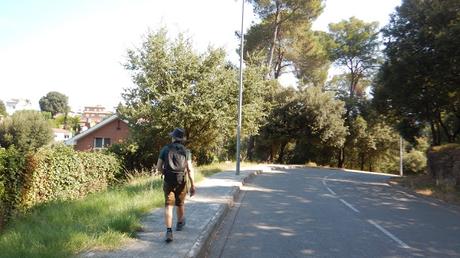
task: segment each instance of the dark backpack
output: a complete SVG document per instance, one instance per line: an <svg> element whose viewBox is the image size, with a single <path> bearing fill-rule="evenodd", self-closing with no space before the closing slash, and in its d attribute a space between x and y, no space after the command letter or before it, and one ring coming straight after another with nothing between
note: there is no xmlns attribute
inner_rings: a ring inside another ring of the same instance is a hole
<svg viewBox="0 0 460 258"><path fill-rule="evenodd" d="M165 161L165 181L170 184L181 184L185 182L185 171L187 167L187 157L186 150L184 146L180 144L170 144L166 147L168 147L168 151L167 156Z"/></svg>

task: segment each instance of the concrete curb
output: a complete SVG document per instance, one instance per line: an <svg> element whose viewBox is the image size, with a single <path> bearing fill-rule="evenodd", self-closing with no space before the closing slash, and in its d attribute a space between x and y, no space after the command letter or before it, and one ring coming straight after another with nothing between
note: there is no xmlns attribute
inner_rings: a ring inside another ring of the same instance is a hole
<svg viewBox="0 0 460 258"><path fill-rule="evenodd" d="M239 176L234 176L235 171L227 170L210 177L208 183L203 185L204 189L208 188L207 193L211 195L208 201L205 195L198 199L192 200L195 204L194 214L200 218L199 216L203 216L201 222L196 224L195 230L185 231L183 235L179 235L177 239L181 239L175 245L171 245L171 248L165 248L167 244L161 240L163 231L158 229L163 227L162 221L163 215L160 208L152 210L146 217L147 219L141 223L146 223L146 230L141 237L137 237L133 242L114 250L104 251L90 250L77 255L77 257L111 257L115 258L140 257L146 258L155 257L202 257L205 253L211 241L213 233L218 227L238 198L242 188L250 179L261 173L271 170L271 166L263 165L243 168ZM193 221L193 217L189 217L189 221ZM217 187L216 190L208 190Z"/></svg>
<svg viewBox="0 0 460 258"><path fill-rule="evenodd" d="M206 249L205 247L209 245L213 232L217 229L219 225L225 217L239 195L241 191L241 187L254 177L259 174L269 171L271 167L266 167L268 168L263 168L250 173L242 179L242 182L237 185L233 187L230 197L226 203L220 207L216 214L212 218L208 223L205 228L200 234L196 241L193 245L191 249L184 257L186 258L199 257L203 257Z"/></svg>

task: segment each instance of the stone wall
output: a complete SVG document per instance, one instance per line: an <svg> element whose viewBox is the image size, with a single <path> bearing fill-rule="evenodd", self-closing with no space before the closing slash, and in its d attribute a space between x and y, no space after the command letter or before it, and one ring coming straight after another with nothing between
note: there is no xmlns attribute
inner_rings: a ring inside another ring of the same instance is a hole
<svg viewBox="0 0 460 258"><path fill-rule="evenodd" d="M438 147L434 147L429 150L427 155L428 161L428 171L436 180L436 184L439 185L455 186L460 187L460 145L451 144L444 146Z"/></svg>

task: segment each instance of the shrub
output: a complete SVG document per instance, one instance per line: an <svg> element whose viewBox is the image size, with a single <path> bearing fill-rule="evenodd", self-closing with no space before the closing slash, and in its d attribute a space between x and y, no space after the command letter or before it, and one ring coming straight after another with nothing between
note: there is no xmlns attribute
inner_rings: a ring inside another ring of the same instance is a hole
<svg viewBox="0 0 460 258"><path fill-rule="evenodd" d="M141 169L142 171L142 165L139 161L139 147L140 146L135 143L128 142L124 143L115 143L111 145L108 149L108 153L112 153L117 156L117 157L121 162L125 170L130 171Z"/></svg>
<svg viewBox="0 0 460 258"><path fill-rule="evenodd" d="M21 110L15 112L11 117L7 117L0 125L0 146L7 147L14 145L20 152L26 153L30 151L34 151L44 145L49 143L53 139L51 127L40 112L31 110Z"/></svg>
<svg viewBox="0 0 460 258"><path fill-rule="evenodd" d="M46 202L52 200L60 200L77 199L85 196L91 193L104 189L110 184L115 183L115 176L120 170L120 165L117 159L113 156L98 152L78 152L67 146L61 145L43 147L38 150L36 154L32 155L27 158L26 172L27 176L21 202L22 209L27 209L38 203Z"/></svg>
<svg viewBox="0 0 460 258"><path fill-rule="evenodd" d="M12 215L13 212L20 202L20 195L24 182L24 175L25 159L24 155L17 150L13 145L7 149L3 148L0 148L0 215L0 219L5 220ZM1 225L3 221L0 221Z"/></svg>
<svg viewBox="0 0 460 258"><path fill-rule="evenodd" d="M403 166L404 172L411 173L422 173L426 171L427 163L427 159L425 153L422 152L417 150L411 150L410 152L405 154L404 157L403 162Z"/></svg>

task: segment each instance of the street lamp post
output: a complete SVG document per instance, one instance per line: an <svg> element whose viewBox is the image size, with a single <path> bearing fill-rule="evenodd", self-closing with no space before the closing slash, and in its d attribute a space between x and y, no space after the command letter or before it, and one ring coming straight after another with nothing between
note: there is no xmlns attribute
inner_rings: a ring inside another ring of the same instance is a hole
<svg viewBox="0 0 460 258"><path fill-rule="evenodd" d="M243 81L243 52L244 36L243 32L244 18L244 0L242 0L241 26L240 37L240 62L239 91L238 112L237 138L237 142L236 159L236 175L240 175L240 148L241 134L242 112L242 103Z"/></svg>
<svg viewBox="0 0 460 258"><path fill-rule="evenodd" d="M400 175L402 178L403 174L403 139L401 135L400 137Z"/></svg>

